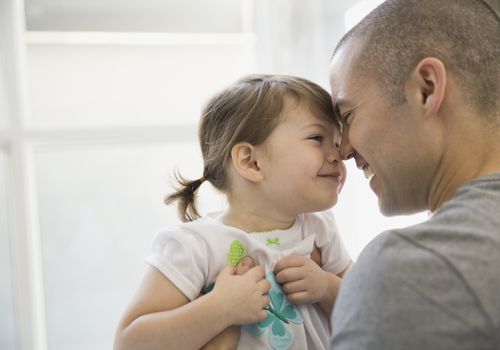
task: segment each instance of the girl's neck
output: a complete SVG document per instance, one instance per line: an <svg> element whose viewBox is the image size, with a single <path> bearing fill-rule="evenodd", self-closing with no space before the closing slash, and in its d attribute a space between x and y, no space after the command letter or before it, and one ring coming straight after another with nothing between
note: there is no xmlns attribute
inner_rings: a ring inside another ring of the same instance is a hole
<svg viewBox="0 0 500 350"><path fill-rule="evenodd" d="M246 210L242 208L236 208L230 206L224 213L221 218L222 222L226 225L235 227L247 232L257 232L270 231L278 229L286 229L291 227L295 220L295 216L289 216L277 213L268 212L264 213L257 210Z"/></svg>

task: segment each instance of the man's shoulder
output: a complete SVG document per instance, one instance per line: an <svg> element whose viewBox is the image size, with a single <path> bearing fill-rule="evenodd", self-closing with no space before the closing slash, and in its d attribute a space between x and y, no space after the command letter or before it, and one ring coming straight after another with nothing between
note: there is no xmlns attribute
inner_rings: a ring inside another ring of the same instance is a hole
<svg viewBox="0 0 500 350"><path fill-rule="evenodd" d="M419 285L423 288L434 286L437 279L441 283L448 279L457 280L457 271L449 256L450 252L441 247L448 245L442 242L434 230L434 223L426 222L402 229L389 230L380 234L371 241L360 254L346 279L345 283L355 290L371 290L372 297L376 291L390 290L377 295L382 299L391 297L391 293L396 292L395 285Z"/></svg>
<svg viewBox="0 0 500 350"><path fill-rule="evenodd" d="M426 222L410 227L383 232L370 242L360 255L344 280L335 305L333 320L334 328L334 347L338 349L350 349L354 348L415 349L429 348L438 349L492 349L498 343L500 306L500 277L498 271L500 257L500 175L491 175L470 182L458 190L454 197Z"/></svg>
<svg viewBox="0 0 500 350"><path fill-rule="evenodd" d="M355 264L356 269L365 270L371 275L376 269L381 273L388 273L393 265L401 267L406 264L415 264L416 258L422 255L425 250L418 238L422 233L426 232L424 228L413 226L409 228L390 230L385 231L379 234L369 242L361 252Z"/></svg>
<svg viewBox="0 0 500 350"><path fill-rule="evenodd" d="M433 348L439 349L454 348L489 348L482 345L490 346L495 333L491 313L485 312L485 307L498 311L498 298L482 291L491 291L492 287L485 287L480 281L476 281L464 266L458 264L446 250L440 250L439 237L434 240L422 239L421 232L426 232L427 224L409 229L388 231L381 234L368 245L356 261L344 280L335 306L333 318L334 330L334 344L339 349L350 349L353 344L361 345L359 348L410 349ZM463 336L468 339L468 343L462 347L455 347L461 343L453 338ZM355 340L345 341L345 334L358 334ZM482 272L490 278L490 282L496 278L488 271ZM438 328L445 334L452 334L451 338L442 337Z"/></svg>
<svg viewBox="0 0 500 350"><path fill-rule="evenodd" d="M420 253L422 248L418 241L419 234L425 232L425 228L421 224L407 228L391 230L385 231L376 236L363 250L358 258L357 263L364 264L373 268L387 267L388 263L389 265L395 260L401 260L402 256L415 255Z"/></svg>

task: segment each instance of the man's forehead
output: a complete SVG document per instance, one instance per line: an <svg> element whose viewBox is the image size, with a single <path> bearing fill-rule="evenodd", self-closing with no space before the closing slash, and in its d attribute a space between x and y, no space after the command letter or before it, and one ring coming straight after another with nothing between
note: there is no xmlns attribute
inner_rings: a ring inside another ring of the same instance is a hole
<svg viewBox="0 0 500 350"><path fill-rule="evenodd" d="M333 102L337 104L337 100L344 102L355 87L359 75L355 73L355 64L358 59L357 55L358 47L356 46L354 41L350 41L337 50L330 63L330 84Z"/></svg>
<svg viewBox="0 0 500 350"><path fill-rule="evenodd" d="M344 106L351 107L358 104L364 99L369 86L374 83L370 74L360 66L362 52L364 44L362 39L355 38L346 42L341 48L336 51L331 60L330 67L330 83L332 100L334 107L340 108Z"/></svg>
<svg viewBox="0 0 500 350"><path fill-rule="evenodd" d="M335 107L341 107L350 103L352 99L356 96L359 89L359 85L356 80L355 75L341 73L337 75L332 72L330 77L331 93L332 102Z"/></svg>

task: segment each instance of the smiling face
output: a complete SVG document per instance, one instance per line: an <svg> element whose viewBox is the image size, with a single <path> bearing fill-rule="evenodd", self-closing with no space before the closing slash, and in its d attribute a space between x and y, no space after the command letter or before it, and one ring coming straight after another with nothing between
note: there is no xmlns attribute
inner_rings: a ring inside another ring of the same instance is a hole
<svg viewBox="0 0 500 350"><path fill-rule="evenodd" d="M390 103L390 99L378 85L376 80L368 73L361 77L356 71L356 58L363 46L356 40L352 40L339 49L331 61L330 80L332 92L332 99L343 120L341 154L344 159L354 158L357 165L370 180L370 186L378 198L381 212L386 215L408 214L426 209L428 196L439 161L434 152L435 146L422 113L418 91L406 95L407 101L397 106Z"/></svg>
<svg viewBox="0 0 500 350"><path fill-rule="evenodd" d="M346 170L339 153L340 135L333 122L324 117L316 116L305 102L298 103L295 99L285 97L285 107L281 115L281 121L264 143L256 147L258 154L259 166L263 174L262 189L270 203L275 203L288 213L295 215L300 213L325 210L333 206L337 201L339 192L345 180Z"/></svg>

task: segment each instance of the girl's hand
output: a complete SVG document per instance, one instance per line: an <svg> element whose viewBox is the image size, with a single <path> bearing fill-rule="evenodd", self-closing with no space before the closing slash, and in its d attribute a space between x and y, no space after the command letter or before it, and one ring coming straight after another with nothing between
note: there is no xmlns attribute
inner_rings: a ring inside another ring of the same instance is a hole
<svg viewBox="0 0 500 350"><path fill-rule="evenodd" d="M335 288L330 281L331 276L335 276L340 282L340 278L330 273L325 271L315 262L310 258L296 255L283 258L276 266L275 270L277 282L281 284L284 292L292 303L299 304L307 304L329 302L332 297L337 294Z"/></svg>
<svg viewBox="0 0 500 350"><path fill-rule="evenodd" d="M241 328L241 326L237 325L232 325L219 334L209 342L202 347L201 350L236 350L239 343ZM241 275L245 274L248 270L256 266L255 262L252 258L244 257L236 267L236 274Z"/></svg>
<svg viewBox="0 0 500 350"><path fill-rule="evenodd" d="M263 309L269 304L269 298L267 294L270 289L270 284L265 278L265 272L263 266L257 266L250 269L243 275L236 275L236 269L231 267L227 267L222 270L216 280L214 290L207 295L217 299L221 311L227 318L229 324L238 325L260 322L264 320L267 316L267 311Z"/></svg>

